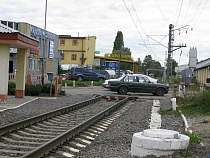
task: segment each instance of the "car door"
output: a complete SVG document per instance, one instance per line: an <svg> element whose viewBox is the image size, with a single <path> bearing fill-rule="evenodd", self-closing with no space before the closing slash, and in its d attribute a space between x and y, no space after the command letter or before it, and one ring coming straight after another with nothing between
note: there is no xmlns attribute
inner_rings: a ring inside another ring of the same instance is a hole
<svg viewBox="0 0 210 158"><path fill-rule="evenodd" d="M97 80L97 77L98 79L97 73L96 73L91 69L86 69L86 71L88 75L87 76L89 81L93 81Z"/></svg>
<svg viewBox="0 0 210 158"><path fill-rule="evenodd" d="M155 88L156 87L154 83L152 83L147 79L149 78L144 77L145 82L140 83L140 88L142 93L153 93Z"/></svg>
<svg viewBox="0 0 210 158"><path fill-rule="evenodd" d="M137 76L128 76L126 77L125 77L124 81L127 85L130 92L138 92L139 90L139 80Z"/></svg>

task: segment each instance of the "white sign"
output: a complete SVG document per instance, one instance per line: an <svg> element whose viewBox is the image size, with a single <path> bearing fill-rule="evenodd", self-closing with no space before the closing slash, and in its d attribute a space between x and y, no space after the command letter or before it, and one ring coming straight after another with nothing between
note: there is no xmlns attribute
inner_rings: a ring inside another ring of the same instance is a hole
<svg viewBox="0 0 210 158"><path fill-rule="evenodd" d="M49 41L49 45L48 54L48 58L53 58L54 56L54 51L53 53L54 45L54 41Z"/></svg>

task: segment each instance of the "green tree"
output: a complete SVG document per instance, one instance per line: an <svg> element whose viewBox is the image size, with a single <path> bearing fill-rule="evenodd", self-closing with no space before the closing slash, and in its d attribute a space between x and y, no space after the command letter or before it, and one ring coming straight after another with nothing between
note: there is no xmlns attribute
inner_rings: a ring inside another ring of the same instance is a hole
<svg viewBox="0 0 210 158"><path fill-rule="evenodd" d="M172 62L171 66L172 64L172 76L175 76L176 75L175 68L176 66L177 68L178 64L174 59L171 59L171 64ZM170 73L171 75L171 70Z"/></svg>
<svg viewBox="0 0 210 158"><path fill-rule="evenodd" d="M142 67L144 73L147 74L148 69L157 69L155 70L150 70L149 73L153 73L154 75L154 77L159 77L163 75L163 71L160 70L163 70L163 68L159 62L160 61L157 61L153 60L151 55L148 55L144 57L146 58L143 60ZM158 71L159 69L160 71Z"/></svg>
<svg viewBox="0 0 210 158"><path fill-rule="evenodd" d="M140 57L139 59L138 57L136 62L138 63L138 68L139 72L140 72L144 71L142 69L142 63Z"/></svg>
<svg viewBox="0 0 210 158"><path fill-rule="evenodd" d="M116 50L121 50L122 47L124 47L123 33L120 31L119 32L118 30L117 35L114 42L113 51L112 52Z"/></svg>

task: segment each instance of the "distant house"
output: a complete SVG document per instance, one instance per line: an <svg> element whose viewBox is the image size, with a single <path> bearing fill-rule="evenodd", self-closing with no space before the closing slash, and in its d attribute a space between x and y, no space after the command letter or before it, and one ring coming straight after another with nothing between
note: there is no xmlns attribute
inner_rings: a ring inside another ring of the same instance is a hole
<svg viewBox="0 0 210 158"><path fill-rule="evenodd" d="M196 73L196 77L199 82L203 84L207 84L208 87L210 87L210 58L209 58L207 59L206 59L197 63L196 70L195 68Z"/></svg>
<svg viewBox="0 0 210 158"><path fill-rule="evenodd" d="M176 76L181 78L182 76L182 71L189 68L189 65L187 64L183 65L181 65L177 67L175 67Z"/></svg>

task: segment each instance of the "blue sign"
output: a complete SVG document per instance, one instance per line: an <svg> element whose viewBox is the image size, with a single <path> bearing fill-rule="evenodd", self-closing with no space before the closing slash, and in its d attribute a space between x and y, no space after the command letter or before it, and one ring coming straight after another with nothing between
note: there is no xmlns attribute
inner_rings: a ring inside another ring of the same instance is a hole
<svg viewBox="0 0 210 158"><path fill-rule="evenodd" d="M40 37L44 36L44 30L31 25L31 34L33 34L35 36L40 36ZM46 31L46 38L48 39L55 40L56 36L55 34L50 33Z"/></svg>
<svg viewBox="0 0 210 158"><path fill-rule="evenodd" d="M106 69L115 70L116 72L117 68L117 62L110 61L106 61L105 66Z"/></svg>

